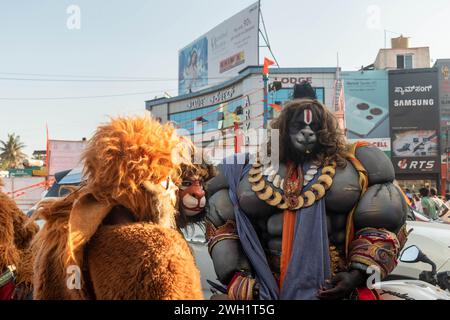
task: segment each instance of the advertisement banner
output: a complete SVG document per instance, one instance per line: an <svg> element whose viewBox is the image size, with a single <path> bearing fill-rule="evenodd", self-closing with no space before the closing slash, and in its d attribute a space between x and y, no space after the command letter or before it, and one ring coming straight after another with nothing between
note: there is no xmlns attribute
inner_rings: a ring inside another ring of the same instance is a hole
<svg viewBox="0 0 450 320"><path fill-rule="evenodd" d="M441 122L441 150L442 160L446 163L445 151L446 147L450 147L450 81L450 59L439 59L436 63L437 73L438 71L439 91L440 112Z"/></svg>
<svg viewBox="0 0 450 320"><path fill-rule="evenodd" d="M86 141L71 141L53 140L49 140L49 175L53 175L59 172L75 168L80 165L81 155L85 148L87 143Z"/></svg>
<svg viewBox="0 0 450 320"><path fill-rule="evenodd" d="M440 123L437 73L435 69L414 69L416 70L389 71L390 112L391 133L392 145L392 160L397 173L438 173L440 169L440 154L439 149L440 141L439 137Z"/></svg>
<svg viewBox="0 0 450 320"><path fill-rule="evenodd" d="M389 126L389 112L388 75L387 71L381 70L368 71L342 72L344 88L345 104L345 117L347 133L347 138L351 141L366 141L378 147L389 155L391 150Z"/></svg>
<svg viewBox="0 0 450 320"><path fill-rule="evenodd" d="M201 124L202 128L201 127L202 132L208 132L219 130L234 128L234 123L239 123L240 129L248 130L250 125L249 119L250 119L250 96L242 96L226 102L212 105L208 107L197 109L187 112L182 112L171 114L169 117L172 122L178 127L194 133L194 121L197 126ZM198 127L197 130L201 130Z"/></svg>
<svg viewBox="0 0 450 320"><path fill-rule="evenodd" d="M188 94L224 81L229 78L237 75L240 70L250 65L258 65L259 13L259 4L257 2L228 19L210 31L179 51L179 95Z"/></svg>
<svg viewBox="0 0 450 320"><path fill-rule="evenodd" d="M391 154L391 139L389 138L379 138L369 139L365 138L367 139L348 139L346 140L350 143L354 143L362 141L367 142L373 146L377 147L378 148L385 153L390 156Z"/></svg>

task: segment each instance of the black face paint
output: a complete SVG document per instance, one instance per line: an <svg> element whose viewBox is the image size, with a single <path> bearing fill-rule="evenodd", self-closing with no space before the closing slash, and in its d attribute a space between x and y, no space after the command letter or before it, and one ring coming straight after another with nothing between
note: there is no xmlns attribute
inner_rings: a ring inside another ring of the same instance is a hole
<svg viewBox="0 0 450 320"><path fill-rule="evenodd" d="M304 158L312 156L317 152L318 144L317 132L320 128L320 124L317 119L318 119L316 112L313 110L308 108L303 110L299 110L293 114L293 116L289 122L289 126L288 132L291 152L295 158L302 162Z"/></svg>

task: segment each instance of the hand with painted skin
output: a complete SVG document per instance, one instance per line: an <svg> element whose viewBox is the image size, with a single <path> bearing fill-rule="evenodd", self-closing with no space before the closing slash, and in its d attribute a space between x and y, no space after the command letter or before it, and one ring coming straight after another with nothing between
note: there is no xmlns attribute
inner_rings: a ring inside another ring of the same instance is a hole
<svg viewBox="0 0 450 320"><path fill-rule="evenodd" d="M339 273L330 280L326 280L326 288L322 288L317 292L317 297L322 300L331 300L342 299L348 297L351 293L355 289L364 285L365 277L361 271L355 270L351 270L353 271Z"/></svg>

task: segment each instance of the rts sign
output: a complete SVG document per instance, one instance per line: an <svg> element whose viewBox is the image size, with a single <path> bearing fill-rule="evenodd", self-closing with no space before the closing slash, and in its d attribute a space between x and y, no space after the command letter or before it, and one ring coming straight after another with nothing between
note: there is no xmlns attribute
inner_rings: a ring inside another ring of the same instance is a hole
<svg viewBox="0 0 450 320"><path fill-rule="evenodd" d="M397 166L401 171L406 172L433 172L435 168L436 164L436 160L429 160L407 159L403 159L398 161Z"/></svg>

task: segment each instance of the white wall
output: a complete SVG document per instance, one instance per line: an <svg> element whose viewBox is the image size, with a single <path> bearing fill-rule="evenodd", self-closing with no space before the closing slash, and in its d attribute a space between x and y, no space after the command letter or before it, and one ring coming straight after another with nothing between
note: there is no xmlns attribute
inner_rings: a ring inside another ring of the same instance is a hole
<svg viewBox="0 0 450 320"><path fill-rule="evenodd" d="M374 65L376 69L387 70L392 70L397 69L397 55L402 55L413 54L413 68L430 68L431 63L430 56L429 47L423 47L421 48L394 49L381 49L378 54Z"/></svg>

